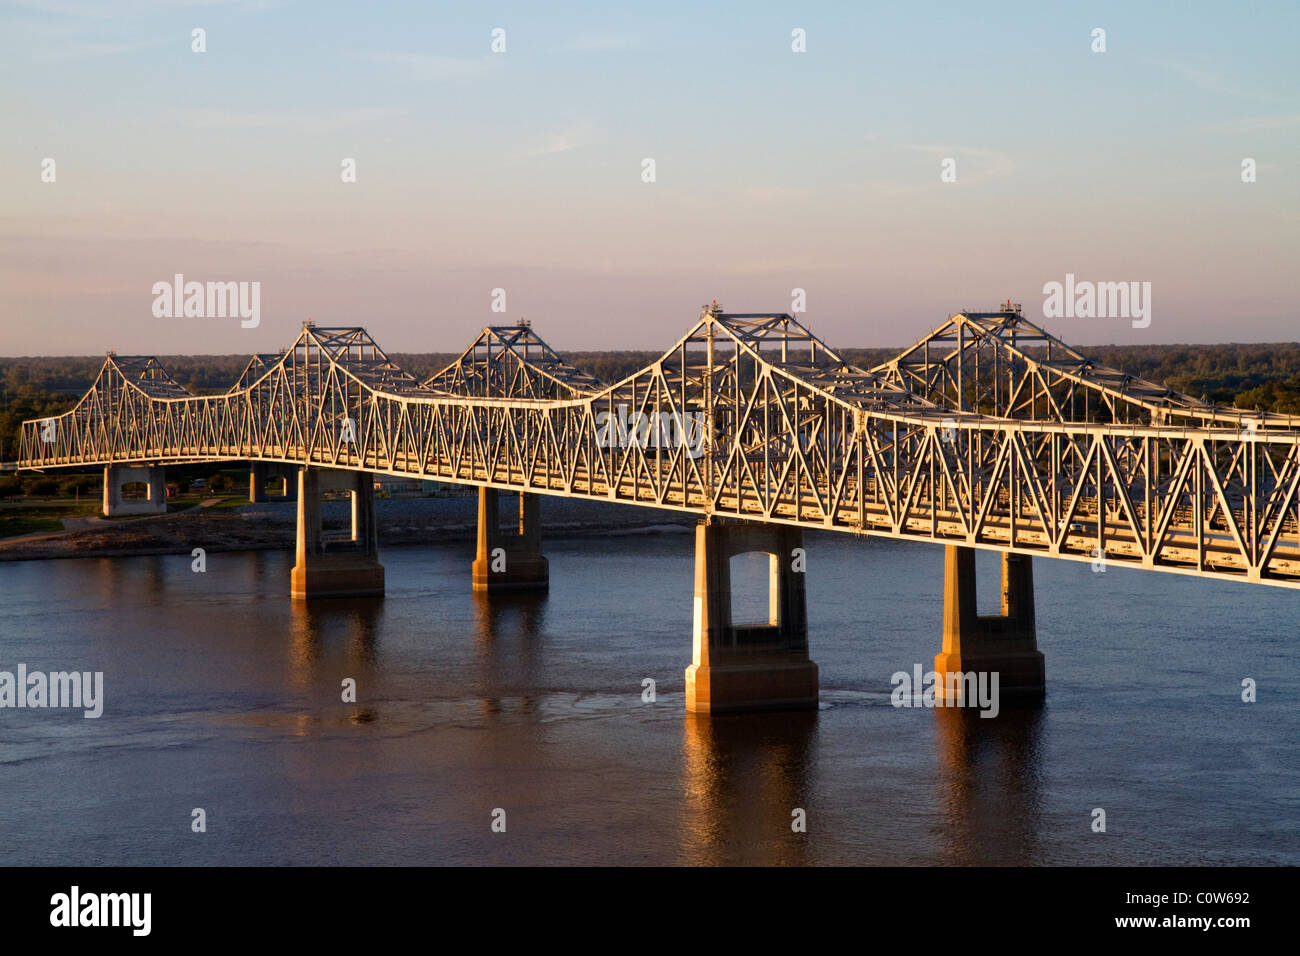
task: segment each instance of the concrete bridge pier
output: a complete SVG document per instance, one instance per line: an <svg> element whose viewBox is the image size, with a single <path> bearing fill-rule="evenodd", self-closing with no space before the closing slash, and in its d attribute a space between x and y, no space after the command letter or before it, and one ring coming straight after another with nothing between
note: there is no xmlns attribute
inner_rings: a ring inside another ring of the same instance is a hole
<svg viewBox="0 0 1300 956"><path fill-rule="evenodd" d="M378 541L372 473L368 472L301 467L298 476L296 563L291 572L291 595L296 598L383 596L385 589L385 572L378 560ZM321 515L321 493L332 488L348 489L351 499L351 533L328 533L323 530Z"/></svg>
<svg viewBox="0 0 1300 956"><path fill-rule="evenodd" d="M103 500L102 511L105 516L166 514L166 497L165 470L162 465L142 465L138 466L113 464L104 467ZM147 497L140 499L123 498L122 489L125 484L138 483L146 484Z"/></svg>
<svg viewBox="0 0 1300 956"><path fill-rule="evenodd" d="M473 591L489 593L531 591L547 591L549 587L549 568L547 559L541 552L540 516L540 497L534 494L520 493L518 533L503 532L500 527L498 489L480 487L479 491L476 557L472 566Z"/></svg>
<svg viewBox="0 0 1300 956"><path fill-rule="evenodd" d="M264 489L267 478L267 463L254 461L250 463L249 496L250 503L264 503L266 498Z"/></svg>
<svg viewBox="0 0 1300 956"><path fill-rule="evenodd" d="M697 523L695 543L693 662L686 670L686 709L694 713L716 713L763 710L814 710L818 705L818 667L808 656L806 595L803 568L802 531L795 527L736 522L706 518ZM730 563L732 556L752 552L769 554L769 623L739 626L732 622Z"/></svg>
<svg viewBox="0 0 1300 956"><path fill-rule="evenodd" d="M1002 602L1000 615L979 616L977 610L974 548L946 545L945 550L945 571L942 652L935 657L936 699L961 701L961 673L977 672L999 673L999 697L1031 701L1040 700L1045 696L1045 656L1037 649L1032 564L1032 556L1002 552ZM976 700L965 701L973 707Z"/></svg>
<svg viewBox="0 0 1300 956"><path fill-rule="evenodd" d="M250 463L249 497L250 503L262 503L268 500L265 487L268 480L277 480L282 484L278 497L284 500L293 500L291 480L283 467L266 462L254 461Z"/></svg>

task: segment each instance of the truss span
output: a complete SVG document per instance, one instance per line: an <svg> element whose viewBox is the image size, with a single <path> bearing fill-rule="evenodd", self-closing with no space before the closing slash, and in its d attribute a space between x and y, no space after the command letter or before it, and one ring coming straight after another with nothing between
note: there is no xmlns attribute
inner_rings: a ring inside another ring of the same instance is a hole
<svg viewBox="0 0 1300 956"><path fill-rule="evenodd" d="M363 329L306 327L284 353L256 356L229 392L191 396L153 359L108 358L87 395L65 416L23 423L20 467L33 469L114 464L252 460L357 470L734 517L745 520L1002 550L1300 588L1300 429L1286 416L1255 416L1256 427L1244 427L1240 412L1195 402L1150 383L1121 383L1013 312L960 315L890 363L870 371L854 367L787 313L729 314L714 306L655 363L610 386L566 363L527 326L488 328L452 365L422 383L393 363ZM994 375L974 365L992 355Z"/></svg>
<svg viewBox="0 0 1300 956"><path fill-rule="evenodd" d="M1222 407L1095 362L1021 315L1018 307L1008 304L1001 312L958 313L896 357L872 369L875 373L945 407L1025 420L1235 427L1242 429L1300 427L1300 417Z"/></svg>

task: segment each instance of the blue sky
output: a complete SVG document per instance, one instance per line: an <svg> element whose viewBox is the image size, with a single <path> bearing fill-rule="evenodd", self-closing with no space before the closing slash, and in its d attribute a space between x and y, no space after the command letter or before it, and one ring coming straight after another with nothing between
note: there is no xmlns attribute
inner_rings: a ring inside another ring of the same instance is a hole
<svg viewBox="0 0 1300 956"><path fill-rule="evenodd" d="M1065 278L1153 283L1152 324L1139 330L1121 319L1048 320L1050 329L1072 343L1296 340L1300 129L1297 4L1122 4L659 4L624 12L593 4L189 3L131 0L108 4L35 0L0 5L0 275L1 353L248 352L286 345L305 317L327 325L365 325L389 351L455 351L481 327L526 317L559 350L669 347L711 298L736 311L789 311L793 287L806 289L808 325L834 345L906 345L961 308L989 308L1009 296L1040 318L1044 283ZM261 282L261 323L153 316L151 284L180 272L188 279ZM491 313L492 289L506 289L508 312ZM340 181L342 159L356 159L357 182ZM792 29L806 30L807 52L791 52ZM193 28L206 30L207 52L191 52ZM1241 182L1241 161L1256 160L1257 182ZM491 30L506 30L506 52L491 52ZM956 160L956 182L940 181L943 159ZM57 181L41 182L43 159L56 160ZM655 159L656 181L641 182L642 159ZM1106 52L1092 52L1095 27L1106 29Z"/></svg>

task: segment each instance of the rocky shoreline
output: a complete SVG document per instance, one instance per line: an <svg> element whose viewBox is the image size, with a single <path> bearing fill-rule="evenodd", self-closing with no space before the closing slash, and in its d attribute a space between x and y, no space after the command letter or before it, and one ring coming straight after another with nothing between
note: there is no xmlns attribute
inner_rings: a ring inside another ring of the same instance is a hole
<svg viewBox="0 0 1300 956"><path fill-rule="evenodd" d="M210 552L253 550L292 550L296 542L296 505L291 501L222 509L194 509L176 514L117 521L85 522L70 530L0 540L0 561L132 555L173 554L201 547ZM696 523L694 515L578 499L545 498L542 503L542 535L552 537L587 537L635 533L685 533ZM382 499L375 503L381 547L446 542L472 542L476 536L477 504L475 497ZM326 528L345 528L350 518L347 501L323 502L323 518ZM509 499L503 503L502 525L509 523Z"/></svg>

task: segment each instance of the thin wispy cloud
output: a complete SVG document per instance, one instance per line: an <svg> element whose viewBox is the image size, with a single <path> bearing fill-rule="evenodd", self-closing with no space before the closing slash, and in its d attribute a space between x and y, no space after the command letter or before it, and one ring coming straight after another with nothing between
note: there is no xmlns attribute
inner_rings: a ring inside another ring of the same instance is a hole
<svg viewBox="0 0 1300 956"><path fill-rule="evenodd" d="M943 146L920 144L905 144L904 148L922 152L940 159L952 158L956 161L957 171L956 184L971 184L1008 175L1016 168L1016 162L1010 154L1000 150L984 147L959 146L955 145ZM938 178L938 165L936 164L934 177Z"/></svg>
<svg viewBox="0 0 1300 956"><path fill-rule="evenodd" d="M212 110L195 110L173 111L173 115L182 125L197 129L256 129L279 128L311 133L325 132L404 117L405 113L401 109L385 107L306 113L278 112L247 112Z"/></svg>
<svg viewBox="0 0 1300 956"><path fill-rule="evenodd" d="M31 60L46 62L69 60L76 60L133 53L141 50L158 48L177 41L174 37L160 37L152 39L113 41L113 40L52 42L39 44L28 49Z"/></svg>
<svg viewBox="0 0 1300 956"><path fill-rule="evenodd" d="M1173 60L1148 58L1144 61L1159 67L1180 77L1189 84L1204 91L1221 95L1246 98L1267 102L1294 102L1286 97L1254 88L1245 87L1233 80L1219 73L1206 70Z"/></svg>
<svg viewBox="0 0 1300 956"><path fill-rule="evenodd" d="M1300 125L1300 113L1287 114L1244 118L1239 120L1207 127L1208 131L1234 134L1239 133L1264 131L1290 128Z"/></svg>
<svg viewBox="0 0 1300 956"><path fill-rule="evenodd" d="M415 54L385 51L360 53L363 58L388 65L413 80L420 82L466 81L483 77L496 69L500 57L489 54L467 57Z"/></svg>
<svg viewBox="0 0 1300 956"><path fill-rule="evenodd" d="M1218 74L1171 60L1147 60L1163 69L1179 76L1189 83L1205 91L1231 95L1244 95L1241 89Z"/></svg>
<svg viewBox="0 0 1300 956"><path fill-rule="evenodd" d="M263 9L275 5L271 0L14 0L14 6L31 12L60 16L75 17L79 19L116 20L131 16L151 15L167 11L222 6L249 9Z"/></svg>
<svg viewBox="0 0 1300 956"><path fill-rule="evenodd" d="M546 133L533 139L523 150L525 156L542 156L571 151L591 144L595 139L595 126L590 120L580 120L563 127Z"/></svg>
<svg viewBox="0 0 1300 956"><path fill-rule="evenodd" d="M561 49L567 52L576 52L622 50L633 48L635 44L631 37L617 34L594 34L577 36L568 41Z"/></svg>
<svg viewBox="0 0 1300 956"><path fill-rule="evenodd" d="M11 17L7 22L0 20L0 34L11 30L30 59L39 62L78 60L120 55L172 46L188 49L190 42L189 28L163 35L157 33L160 15L174 12L221 7L239 10L261 10L273 6L277 0L107 0L103 2L86 2L82 0L18 0L9 11ZM146 21L150 35L142 37L137 20Z"/></svg>

